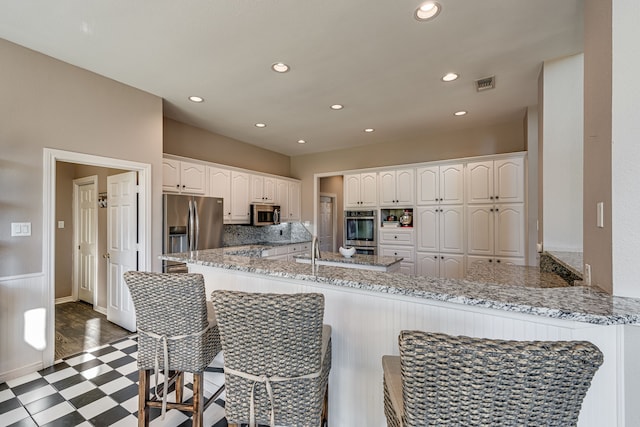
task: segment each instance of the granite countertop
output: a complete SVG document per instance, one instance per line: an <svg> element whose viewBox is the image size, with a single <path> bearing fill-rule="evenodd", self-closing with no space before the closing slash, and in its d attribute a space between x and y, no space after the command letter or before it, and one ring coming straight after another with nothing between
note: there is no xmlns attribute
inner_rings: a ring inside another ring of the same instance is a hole
<svg viewBox="0 0 640 427"><path fill-rule="evenodd" d="M246 245L225 247L217 249L228 255L249 257L252 258L257 258L262 257L262 252L274 247L285 246L303 243L310 243L310 241L304 240L298 241L286 240L288 241L260 242Z"/></svg>
<svg viewBox="0 0 640 427"><path fill-rule="evenodd" d="M557 262L566 268L577 276L581 278L583 277L583 252L551 251L545 251L545 253L553 258Z"/></svg>
<svg viewBox="0 0 640 427"><path fill-rule="evenodd" d="M427 299L567 320L606 325L640 323L640 299L611 296L595 288L579 286L567 287L539 288L472 281L411 276L399 273L372 272L367 270L343 268L325 265L312 266L308 264L243 256L238 255L237 248L221 248L187 253L160 255L161 259L252 273L272 277L278 277L389 294Z"/></svg>
<svg viewBox="0 0 640 427"><path fill-rule="evenodd" d="M542 271L537 267L505 265L501 264L479 263L470 267L465 278L467 280L477 282L536 288L549 288L566 287L571 286L564 279L555 273Z"/></svg>
<svg viewBox="0 0 640 427"><path fill-rule="evenodd" d="M326 261L335 263L354 264L373 266L388 267L399 262L404 258L401 257L395 257L360 254L355 254L349 258L344 257L340 253L328 252L321 252L321 256L316 260L321 261ZM299 259L311 260L311 256L307 254L295 255L294 258Z"/></svg>

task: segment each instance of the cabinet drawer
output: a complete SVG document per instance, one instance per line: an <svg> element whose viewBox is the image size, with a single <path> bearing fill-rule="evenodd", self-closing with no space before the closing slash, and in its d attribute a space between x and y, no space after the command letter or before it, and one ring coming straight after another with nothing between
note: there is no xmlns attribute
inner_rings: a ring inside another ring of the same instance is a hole
<svg viewBox="0 0 640 427"><path fill-rule="evenodd" d="M310 244L308 243L300 243L302 244L290 245L288 247L288 253L295 253L306 252L310 250Z"/></svg>
<svg viewBox="0 0 640 427"><path fill-rule="evenodd" d="M406 245L414 245L415 239L413 230L396 230L392 231L388 230L380 230L379 237L380 235L380 243L383 244Z"/></svg>
<svg viewBox="0 0 640 427"><path fill-rule="evenodd" d="M399 257L403 257L403 262L409 262L413 263L415 260L415 253L413 248L404 247L400 246L399 247L395 246L380 246L380 255L383 256Z"/></svg>

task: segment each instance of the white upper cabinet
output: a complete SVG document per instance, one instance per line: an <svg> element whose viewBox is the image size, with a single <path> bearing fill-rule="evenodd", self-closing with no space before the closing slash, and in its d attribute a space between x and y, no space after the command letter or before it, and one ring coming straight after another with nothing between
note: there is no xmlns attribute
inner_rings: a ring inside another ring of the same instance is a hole
<svg viewBox="0 0 640 427"><path fill-rule="evenodd" d="M344 201L345 207L377 207L377 173L372 173L350 174L344 176Z"/></svg>
<svg viewBox="0 0 640 427"><path fill-rule="evenodd" d="M492 160L480 162L470 162L467 166L467 184L468 192L467 199L468 203L503 203L524 202L524 159L521 157L515 157L496 160Z"/></svg>
<svg viewBox="0 0 640 427"><path fill-rule="evenodd" d="M223 198L223 219L226 224L231 221L231 170L214 167L208 167L209 183L209 188L208 195L212 197L219 197Z"/></svg>
<svg viewBox="0 0 640 427"><path fill-rule="evenodd" d="M271 177L256 175L251 175L251 182L250 186L251 202L256 203L270 204L274 203L276 188L276 179Z"/></svg>
<svg viewBox="0 0 640 427"><path fill-rule="evenodd" d="M296 182L290 181L289 184L288 216L287 219L289 221L301 221L301 182Z"/></svg>
<svg viewBox="0 0 640 427"><path fill-rule="evenodd" d="M415 178L413 169L397 169L399 170L383 171L379 173L379 196L380 206L412 206L414 203L414 198Z"/></svg>
<svg viewBox="0 0 640 427"><path fill-rule="evenodd" d="M250 176L248 173L235 171L231 171L231 192L233 196L231 202L231 221L235 223L250 223L250 200L249 196Z"/></svg>
<svg viewBox="0 0 640 427"><path fill-rule="evenodd" d="M417 250L422 251L464 254L464 211L462 206L431 206L418 208L417 213L417 223L418 241Z"/></svg>
<svg viewBox="0 0 640 427"><path fill-rule="evenodd" d="M276 188L275 195L274 204L280 206L281 214L281 221L285 221L285 216L288 216L289 210L289 181L281 179L276 179Z"/></svg>
<svg viewBox="0 0 640 427"><path fill-rule="evenodd" d="M525 224L524 220L525 212L524 205L520 203L511 204L472 205L467 207L468 233L468 241L467 254L472 255L496 256L505 257L524 257L525 251Z"/></svg>
<svg viewBox="0 0 640 427"><path fill-rule="evenodd" d="M418 168L416 172L417 190L417 205L443 204L463 204L464 200L464 173L463 164L452 164L450 165L432 166L428 167Z"/></svg>
<svg viewBox="0 0 640 427"><path fill-rule="evenodd" d="M206 167L203 165L176 160L170 159L163 159L163 191L170 192L193 194L200 194L204 195L206 191Z"/></svg>

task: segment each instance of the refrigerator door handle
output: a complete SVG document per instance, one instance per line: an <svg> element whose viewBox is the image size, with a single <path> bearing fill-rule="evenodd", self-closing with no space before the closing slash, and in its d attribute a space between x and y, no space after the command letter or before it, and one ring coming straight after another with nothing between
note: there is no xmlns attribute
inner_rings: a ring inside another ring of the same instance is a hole
<svg viewBox="0 0 640 427"><path fill-rule="evenodd" d="M198 250L199 246L198 247L199 241L198 243L200 233L199 220L197 201L194 200L193 203L194 208L193 211L193 215L195 219L195 230L194 235L195 233L194 245L193 250Z"/></svg>
<svg viewBox="0 0 640 427"><path fill-rule="evenodd" d="M189 199L188 210L188 250L193 252L194 248L194 216L193 201Z"/></svg>

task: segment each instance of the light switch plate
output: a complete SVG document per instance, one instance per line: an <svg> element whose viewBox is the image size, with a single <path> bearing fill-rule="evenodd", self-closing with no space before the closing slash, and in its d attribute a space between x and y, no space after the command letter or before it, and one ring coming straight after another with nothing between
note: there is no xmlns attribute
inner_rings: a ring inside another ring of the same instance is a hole
<svg viewBox="0 0 640 427"><path fill-rule="evenodd" d="M60 229L64 229L65 225L64 221L58 221L58 228Z"/></svg>
<svg viewBox="0 0 640 427"><path fill-rule="evenodd" d="M598 228L604 228L604 220L603 215L604 217L604 211L603 202L598 202L597 205L597 224L596 224Z"/></svg>
<svg viewBox="0 0 640 427"><path fill-rule="evenodd" d="M24 222L22 223L11 223L11 236L14 237L19 237L30 236L31 234L31 223L29 222Z"/></svg>

